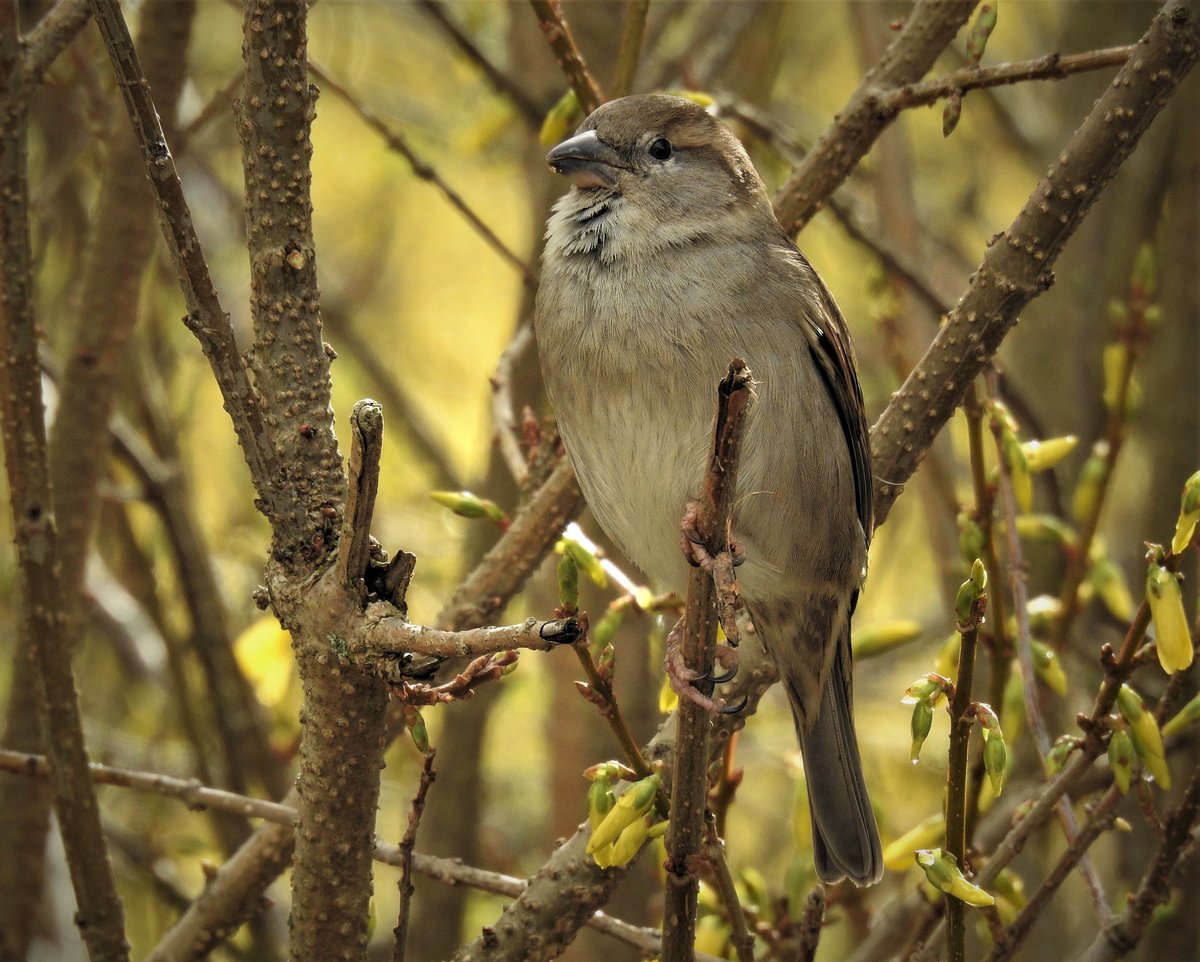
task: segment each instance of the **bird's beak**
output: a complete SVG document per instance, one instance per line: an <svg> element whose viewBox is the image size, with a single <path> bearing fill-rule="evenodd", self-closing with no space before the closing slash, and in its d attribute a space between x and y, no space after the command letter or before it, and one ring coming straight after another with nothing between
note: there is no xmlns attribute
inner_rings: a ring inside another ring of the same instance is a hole
<svg viewBox="0 0 1200 962"><path fill-rule="evenodd" d="M573 185L580 188L611 188L616 185L617 169L628 169L620 154L610 145L599 138L595 130L587 130L568 139L557 146L547 154L546 160L555 171L570 180Z"/></svg>

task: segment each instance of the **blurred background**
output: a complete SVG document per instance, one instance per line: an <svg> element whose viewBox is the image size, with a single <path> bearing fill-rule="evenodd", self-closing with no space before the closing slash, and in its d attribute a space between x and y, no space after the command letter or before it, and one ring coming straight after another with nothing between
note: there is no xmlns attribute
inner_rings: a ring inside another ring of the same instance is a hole
<svg viewBox="0 0 1200 962"><path fill-rule="evenodd" d="M493 443L492 383L500 353L531 310L522 275L422 171L432 170L529 270L536 272L544 219L565 185L545 167L538 128L567 87L527 4L502 2L321 2L311 8L310 53L321 95L314 131L313 206L326 339L335 350L334 405L340 435L355 399L381 400L388 427L374 535L387 547L417 554L409 618L430 623L462 574L497 535L486 522L456 518L429 498L431 490L467 488L512 509L519 494ZM30 149L37 302L52 382L107 304L137 315L119 362L118 434L103 480L98 530L88 558L77 672L93 758L276 797L289 785L300 695L287 638L251 601L269 543L234 436L197 343L180 322L185 310L137 171L130 177L128 120L91 26L55 64L33 104ZM1190 77L1067 248L1053 289L1033 303L1001 352L1002 388L1026 439L1076 435L1073 455L1035 480L1035 510L1071 521L1072 495L1091 444L1105 432L1103 349L1115 339L1110 301L1127 299L1135 254L1146 243L1157 253L1160 316L1136 365L1137 400L1098 529L1104 552L1135 599L1142 592L1144 542L1169 540L1183 480L1200 466L1200 249L1200 86ZM990 237L1008 224L1114 72L1109 70L967 94L959 127L944 138L941 106L906 111L797 241L837 297L853 333L869 417L873 422L938 328L939 309L955 303ZM464 703L426 712L439 768L417 849L524 878L585 817L583 768L619 754L606 725L573 688L580 669L568 652L522 654L519 671ZM842 105L890 40L906 3L668 0L654 3L635 91L696 89L714 98L773 191ZM954 627L952 594L965 575L955 516L972 499L962 415L954 420L875 538L857 629L917 622L914 642L860 662L855 681L859 737L885 844L940 810L945 774L946 717L940 713L920 764L910 765L905 686L929 669ZM232 3L198 3L176 111L160 109L217 286L245 345L250 343L240 147L230 104L240 72L241 11ZM105 787L99 790L136 956L146 953L246 830L164 798ZM782 699L773 691L738 740L735 765L746 770L727 828L730 860L752 891L803 896L810 882L809 837L792 726ZM1153 2L1002 2L983 65L1134 43L1155 13ZM504 900L418 878L409 959L441 959L496 918ZM270 725L259 764L235 765L198 637L216 633L231 643ZM659 725L663 623L627 618L616 638L618 699L643 741ZM1053 735L1068 731L1096 690L1098 645L1121 640L1121 616L1099 598L1085 609L1060 656L1070 682L1066 696L1042 693ZM1098 928L1077 877L1071 877L1020 958L1049 959L1079 950ZM52 851L32 959L82 959L62 855ZM563 5L582 51L602 87L611 81L625 5L590 0ZM1129 798L1121 812L1139 827L1101 840L1092 853L1115 904L1141 874L1154 840ZM871 911L917 884L904 869L833 913L819 959L844 958ZM402 835L421 757L405 738L389 750L377 832L391 842ZM1171 925L1156 928L1138 958L1194 958L1199 910L1194 862ZM286 878L272 886L273 907L214 958L281 957L288 900ZM636 924L657 924L659 856L642 857L609 909ZM0 552L0 690L13 716L14 560ZM1064 571L1062 545L1036 537L1026 543L1032 594L1056 593ZM396 874L377 867L375 950L390 959ZM547 617L556 602L550 566L502 618ZM547 416L532 350L512 367L516 403ZM1031 889L1063 846L1054 827L1014 866ZM631 950L584 931L568 958L634 959ZM598 616L616 594L585 583L583 607ZM1198 755L1186 740L1172 756L1179 783ZM921 278L919 293L879 256L882 248ZM1035 776L1036 760L1013 743L1017 778ZM933 73L963 66L962 35ZM1195 553L1184 599L1195 617ZM48 5L26 1L21 12L32 25ZM131 26L157 4L128 4ZM142 35L143 61L160 38Z"/></svg>

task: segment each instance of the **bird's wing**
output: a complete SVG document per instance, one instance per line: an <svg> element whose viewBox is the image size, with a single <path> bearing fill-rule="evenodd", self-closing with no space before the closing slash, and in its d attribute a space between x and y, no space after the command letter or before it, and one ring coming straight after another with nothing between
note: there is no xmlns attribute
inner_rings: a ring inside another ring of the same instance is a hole
<svg viewBox="0 0 1200 962"><path fill-rule="evenodd" d="M854 353L846 323L833 298L818 275L801 253L792 247L789 253L797 261L820 298L819 313L801 319L810 341L813 357L835 407L849 451L853 475L857 512L868 544L873 534L873 483L871 467L869 430L861 391L857 376Z"/></svg>

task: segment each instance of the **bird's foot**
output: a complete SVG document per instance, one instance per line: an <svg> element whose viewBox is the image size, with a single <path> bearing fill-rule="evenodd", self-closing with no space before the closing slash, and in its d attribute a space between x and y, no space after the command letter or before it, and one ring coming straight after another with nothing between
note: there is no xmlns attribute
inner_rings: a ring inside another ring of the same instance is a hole
<svg viewBox="0 0 1200 962"><path fill-rule="evenodd" d="M691 566L711 571L715 560L706 547L704 538L699 531L699 505L695 502L688 502L681 520L681 550L685 558ZM745 553L741 543L730 539L727 546L734 567L740 566L745 560Z"/></svg>
<svg viewBox="0 0 1200 962"><path fill-rule="evenodd" d="M722 699L712 697L713 686L730 681L736 675L738 658L736 650L724 645L718 646L715 653L716 664L723 670L721 674L701 673L687 667L683 654L683 630L685 619L680 619L667 637L665 665L670 687L682 700L686 700L714 714L735 714L745 708L745 699L731 706Z"/></svg>

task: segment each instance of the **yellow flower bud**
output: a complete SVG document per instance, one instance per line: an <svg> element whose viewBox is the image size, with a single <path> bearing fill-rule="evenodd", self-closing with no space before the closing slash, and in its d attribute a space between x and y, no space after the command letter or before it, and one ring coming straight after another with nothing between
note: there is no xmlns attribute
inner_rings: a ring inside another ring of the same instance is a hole
<svg viewBox="0 0 1200 962"><path fill-rule="evenodd" d="M1165 753L1159 728L1152 712L1147 709L1140 695L1126 683L1118 691L1117 702L1119 711L1128 723L1135 750L1146 768L1163 790L1168 790L1171 785L1170 773L1165 760Z"/></svg>
<svg viewBox="0 0 1200 962"><path fill-rule="evenodd" d="M1022 444L1022 450L1025 455L1028 467L1031 472L1046 470L1056 465L1071 453L1077 445L1078 439L1073 435L1068 435L1042 440L1033 440Z"/></svg>
<svg viewBox="0 0 1200 962"><path fill-rule="evenodd" d="M878 625L870 626L856 631L853 636L853 654L856 659L870 658L921 638L922 630L921 626L917 621L898 619Z"/></svg>
<svg viewBox="0 0 1200 962"><path fill-rule="evenodd" d="M551 108L545 116L539 134L539 140L543 148L549 149L567 137L575 128L582 119L582 111L576 94L573 89L569 89Z"/></svg>
<svg viewBox="0 0 1200 962"><path fill-rule="evenodd" d="M1008 431L1003 431L1001 435L1001 451L1010 474L1014 498L1020 513L1028 513L1032 508L1033 491L1031 474L1025 454L1016 434Z"/></svg>
<svg viewBox="0 0 1200 962"><path fill-rule="evenodd" d="M1127 793L1131 784L1134 755L1134 747L1129 735L1122 729L1118 728L1112 735L1108 748L1108 758L1115 782L1122 793Z"/></svg>
<svg viewBox="0 0 1200 962"><path fill-rule="evenodd" d="M1182 594L1178 578L1173 573L1152 561L1147 569L1146 596L1154 623L1158 655L1161 666L1168 674L1187 669L1193 661L1194 651L1189 628L1183 606Z"/></svg>
<svg viewBox="0 0 1200 962"><path fill-rule="evenodd" d="M911 866L914 852L943 838L945 831L945 817L940 813L929 817L886 846L883 851L884 867L891 871L901 871Z"/></svg>
<svg viewBox="0 0 1200 962"><path fill-rule="evenodd" d="M656 773L629 786L616 802L593 832L586 849L589 854L593 854L599 849L615 842L625 829L648 812L653 805L661 782L661 776Z"/></svg>
<svg viewBox="0 0 1200 962"><path fill-rule="evenodd" d="M993 905L995 901L991 895L968 881L962 873L953 855L941 849L934 849L916 852L917 863L923 868L930 883L936 888L959 899L968 904L981 907Z"/></svg>
<svg viewBox="0 0 1200 962"><path fill-rule="evenodd" d="M1061 696L1066 694L1067 686L1067 679L1060 660L1052 648L1044 643L1034 640L1031 644L1031 648L1035 673L1051 689Z"/></svg>
<svg viewBox="0 0 1200 962"><path fill-rule="evenodd" d="M1162 727L1161 733L1164 739L1173 736L1200 718L1200 694L1190 700L1179 712Z"/></svg>
<svg viewBox="0 0 1200 962"><path fill-rule="evenodd" d="M1186 550L1194 535L1197 524L1200 520L1200 471L1196 471L1185 483L1181 501L1181 505L1171 545L1171 553L1179 554Z"/></svg>
<svg viewBox="0 0 1200 962"><path fill-rule="evenodd" d="M933 712L928 701L918 701L914 706L910 725L912 738L910 760L915 765L918 761L921 748L931 729L933 720Z"/></svg>
<svg viewBox="0 0 1200 962"><path fill-rule="evenodd" d="M1101 557L1091 567L1088 578L1107 608L1119 621L1131 621L1135 610L1133 599L1123 572L1113 560L1107 557Z"/></svg>
<svg viewBox="0 0 1200 962"><path fill-rule="evenodd" d="M613 844L609 857L609 867L621 867L632 861L648 838L649 826L647 817L643 816L626 826Z"/></svg>
<svg viewBox="0 0 1200 962"><path fill-rule="evenodd" d="M1093 517L1098 510L1102 487L1106 478L1108 469L1107 460L1110 445L1105 440L1097 441L1083 466L1073 495L1072 512L1076 521L1082 523L1087 519Z"/></svg>

